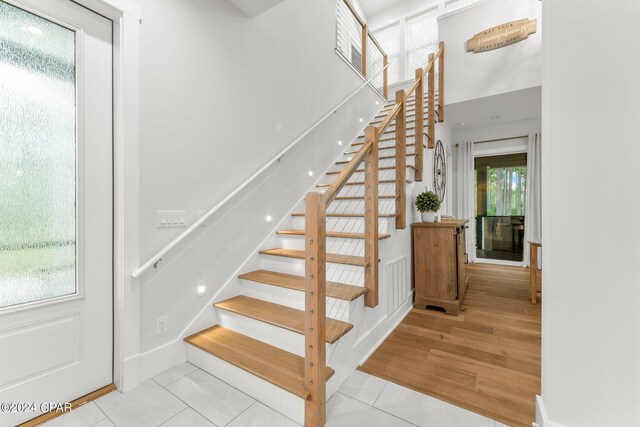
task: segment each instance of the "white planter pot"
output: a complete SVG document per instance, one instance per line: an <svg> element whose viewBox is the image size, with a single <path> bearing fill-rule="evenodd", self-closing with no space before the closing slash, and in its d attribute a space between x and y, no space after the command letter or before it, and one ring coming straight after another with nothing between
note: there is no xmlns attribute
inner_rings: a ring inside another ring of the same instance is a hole
<svg viewBox="0 0 640 427"><path fill-rule="evenodd" d="M437 217L437 213L436 212L432 212L428 211L430 212L421 212L421 214L422 222L427 223L431 223L435 222Z"/></svg>

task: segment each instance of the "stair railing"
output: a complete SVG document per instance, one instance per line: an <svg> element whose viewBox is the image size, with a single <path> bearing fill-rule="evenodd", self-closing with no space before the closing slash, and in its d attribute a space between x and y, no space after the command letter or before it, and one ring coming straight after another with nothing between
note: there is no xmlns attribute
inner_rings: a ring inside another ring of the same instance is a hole
<svg viewBox="0 0 640 427"><path fill-rule="evenodd" d="M367 24L358 13L349 0L341 0L346 7L347 11L342 12L345 14L351 14L357 24L360 28L361 48L361 57L360 71L365 78L374 71L368 69L368 60L374 65L376 56L378 60L382 60L381 66L383 69L382 88L384 99L388 98L387 70L388 56L384 50L368 28ZM343 33L340 33L340 27L341 23L339 21L338 26L338 37L349 37L349 34L344 34L348 29L342 29ZM369 48L369 40L372 44L371 48L375 48L376 52ZM341 14L341 9L340 7L337 14ZM350 62L348 58L344 55L346 60ZM342 23L342 25L347 25L347 23ZM343 53L338 49L338 53ZM340 20L340 15L338 19Z"/></svg>
<svg viewBox="0 0 640 427"><path fill-rule="evenodd" d="M440 42L438 50L429 56L428 63L425 68L416 70L416 80L406 93L402 90L396 92L395 103L378 127L370 125L366 127L364 143L324 193L310 191L305 198L305 385L308 395L305 405L305 427L325 426L326 418L326 298L327 233L326 228L327 208L364 161L364 285L367 289L364 302L367 307L376 307L378 303L378 254L379 144L388 127L395 121L395 179L396 229L406 228L406 128L408 100L413 96L415 100L415 119L416 181L423 179L424 148L423 144L424 128L424 110L423 105L425 78L428 94L428 115L427 136L429 149L435 147L435 131L436 113L440 122L444 119L444 43ZM438 109L435 108L435 65L438 61Z"/></svg>

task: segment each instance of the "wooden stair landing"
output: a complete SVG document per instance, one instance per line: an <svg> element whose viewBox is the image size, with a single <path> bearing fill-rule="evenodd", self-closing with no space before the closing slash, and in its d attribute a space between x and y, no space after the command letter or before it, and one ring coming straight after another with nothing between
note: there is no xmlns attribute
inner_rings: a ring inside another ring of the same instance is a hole
<svg viewBox="0 0 640 427"><path fill-rule="evenodd" d="M238 277L241 279L289 289L304 292L305 290L305 277L265 270L257 270L252 272L242 274ZM352 301L367 293L368 289L364 287L350 285L334 282L326 281L326 295L333 298Z"/></svg>
<svg viewBox="0 0 640 427"><path fill-rule="evenodd" d="M364 257L327 253L326 256L326 261L328 262L348 265L352 265L366 268L367 264ZM305 259L305 251L301 250L278 248L274 248L272 249L263 250L258 253L265 255L269 255L300 259Z"/></svg>
<svg viewBox="0 0 640 427"><path fill-rule="evenodd" d="M222 301L214 304L215 308L221 309L273 325L294 332L304 335L305 315L304 311L241 295ZM350 330L353 328L353 324L330 318L326 318L326 342L333 344Z"/></svg>
<svg viewBox="0 0 640 427"><path fill-rule="evenodd" d="M305 390L304 379L304 358L299 356L217 325L184 338L184 341L210 354L244 370L305 400L309 397L309 393ZM326 373L327 381L334 373L333 369L326 367Z"/></svg>

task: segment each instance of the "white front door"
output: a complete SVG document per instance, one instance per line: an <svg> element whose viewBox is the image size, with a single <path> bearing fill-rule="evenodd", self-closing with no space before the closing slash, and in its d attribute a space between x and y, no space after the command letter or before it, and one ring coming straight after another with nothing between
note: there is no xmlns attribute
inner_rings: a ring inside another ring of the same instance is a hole
<svg viewBox="0 0 640 427"><path fill-rule="evenodd" d="M0 0L0 405L0 426L12 426L41 414L48 402L66 403L112 383L113 343L112 306L112 22L68 0Z"/></svg>

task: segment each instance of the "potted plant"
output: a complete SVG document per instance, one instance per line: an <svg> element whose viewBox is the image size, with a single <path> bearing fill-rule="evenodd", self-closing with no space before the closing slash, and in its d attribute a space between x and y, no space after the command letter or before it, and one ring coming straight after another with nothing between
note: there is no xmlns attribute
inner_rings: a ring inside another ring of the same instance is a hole
<svg viewBox="0 0 640 427"><path fill-rule="evenodd" d="M416 196L415 203L417 209L421 214L422 221L430 223L435 222L436 218L437 211L440 209L441 203L438 197L434 192L430 191L426 191Z"/></svg>

